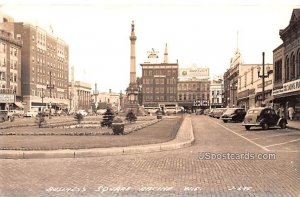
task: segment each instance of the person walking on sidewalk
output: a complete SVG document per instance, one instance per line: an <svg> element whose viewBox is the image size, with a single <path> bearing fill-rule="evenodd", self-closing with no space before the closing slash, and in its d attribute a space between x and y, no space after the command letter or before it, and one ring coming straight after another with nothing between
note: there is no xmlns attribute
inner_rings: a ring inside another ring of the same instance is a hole
<svg viewBox="0 0 300 197"><path fill-rule="evenodd" d="M280 106L279 110L278 108L278 114L280 117L281 119L284 115L284 110L283 106Z"/></svg>
<svg viewBox="0 0 300 197"><path fill-rule="evenodd" d="M292 120L293 120L293 116L295 112L294 108L291 106L288 108L289 119Z"/></svg>

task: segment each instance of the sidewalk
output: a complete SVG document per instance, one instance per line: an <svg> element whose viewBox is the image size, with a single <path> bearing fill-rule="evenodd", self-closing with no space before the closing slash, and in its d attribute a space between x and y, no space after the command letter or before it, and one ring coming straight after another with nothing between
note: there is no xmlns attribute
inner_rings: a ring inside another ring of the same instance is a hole
<svg viewBox="0 0 300 197"><path fill-rule="evenodd" d="M6 150L0 150L0 159L18 159L41 158L69 158L88 157L92 157L114 155L119 155L132 154L143 153L164 151L177 149L191 146L194 141L193 129L190 116L186 116L181 125L177 133L176 137L172 140L167 142L155 144L142 145L136 146L119 147L105 148L81 149L72 150L68 149L63 150L43 151L28 151Z"/></svg>
<svg viewBox="0 0 300 197"><path fill-rule="evenodd" d="M300 120L291 120L293 121L289 120L288 121L287 128L300 131Z"/></svg>

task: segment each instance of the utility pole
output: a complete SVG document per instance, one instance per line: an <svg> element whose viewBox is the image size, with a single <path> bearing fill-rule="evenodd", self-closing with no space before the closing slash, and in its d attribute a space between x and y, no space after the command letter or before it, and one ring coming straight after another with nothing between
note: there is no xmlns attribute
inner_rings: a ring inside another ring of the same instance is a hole
<svg viewBox="0 0 300 197"><path fill-rule="evenodd" d="M53 83L52 85L51 77L52 79L51 70L49 74L50 74L50 84L47 84L47 89L49 89L50 93L50 100L51 100L52 96L52 91L51 91L54 87ZM51 101L50 101L50 102L50 106L49 119L51 119L51 112L52 114L51 110L52 112L51 108L52 110Z"/></svg>

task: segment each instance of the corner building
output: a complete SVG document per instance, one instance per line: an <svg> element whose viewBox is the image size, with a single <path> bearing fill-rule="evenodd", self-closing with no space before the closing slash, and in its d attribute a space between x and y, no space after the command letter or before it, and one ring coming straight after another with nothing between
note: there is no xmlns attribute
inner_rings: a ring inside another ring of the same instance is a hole
<svg viewBox="0 0 300 197"><path fill-rule="evenodd" d="M178 68L178 63L168 63L167 56L167 47L166 45L165 54L165 58L163 63L159 63L159 59L158 52L153 50L149 52L148 59L141 65L142 69L142 95L143 93L142 102L145 109L154 109L161 108L162 110L173 109L177 107L176 99L177 95L177 90Z"/></svg>
<svg viewBox="0 0 300 197"><path fill-rule="evenodd" d="M274 75L273 100L274 108L277 108L281 106L284 107L285 116L287 117L287 110L289 107L293 107L295 111L294 118L300 120L300 9L294 9L292 13L290 21L288 26L284 29L279 31L280 38L284 42L273 51L274 72L273 77Z"/></svg>
<svg viewBox="0 0 300 197"><path fill-rule="evenodd" d="M22 54L22 88L23 102L25 111L35 108L44 108L63 109L67 108L69 102L68 97L69 65L69 46L61 39L52 35L45 30L37 26L20 22L14 24L15 33L20 34L23 41Z"/></svg>

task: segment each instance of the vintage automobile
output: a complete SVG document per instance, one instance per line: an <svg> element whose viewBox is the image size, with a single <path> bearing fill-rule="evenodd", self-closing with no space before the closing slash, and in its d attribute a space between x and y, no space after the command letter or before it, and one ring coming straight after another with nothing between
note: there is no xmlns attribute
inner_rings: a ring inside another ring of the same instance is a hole
<svg viewBox="0 0 300 197"><path fill-rule="evenodd" d="M11 121L11 122L15 120L14 118L15 117L11 115L13 114L11 113L6 110L0 110L0 122Z"/></svg>
<svg viewBox="0 0 300 197"><path fill-rule="evenodd" d="M36 117L38 115L38 111L32 110L27 111L24 115L26 117Z"/></svg>
<svg viewBox="0 0 300 197"><path fill-rule="evenodd" d="M225 123L227 123L229 121L237 122L241 122L243 121L246 114L246 112L244 108L227 108L227 109L220 118Z"/></svg>
<svg viewBox="0 0 300 197"><path fill-rule="evenodd" d="M216 108L216 109L213 114L213 117L219 119L223 114L226 110L226 108Z"/></svg>
<svg viewBox="0 0 300 197"><path fill-rule="evenodd" d="M270 127L274 127L278 126L282 128L286 128L287 122L288 121L284 118L281 118L280 116L276 114L274 109L269 108L265 107L260 107L262 108L255 108L249 109L247 113L243 122L244 127L245 125L246 130L250 130L251 127L261 127L265 130L269 129Z"/></svg>

